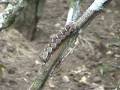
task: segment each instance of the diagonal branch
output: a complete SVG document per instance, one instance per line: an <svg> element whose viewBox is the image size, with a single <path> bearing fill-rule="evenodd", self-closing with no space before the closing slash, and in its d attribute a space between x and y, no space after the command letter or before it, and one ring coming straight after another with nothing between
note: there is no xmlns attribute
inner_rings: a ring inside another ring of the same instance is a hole
<svg viewBox="0 0 120 90"><path fill-rule="evenodd" d="M20 10L24 8L24 2L23 4L24 0L18 0L17 3L15 3L11 4L13 3L9 4L8 5L4 12L0 13L0 32L3 28L4 29L10 26L14 21L16 16L18 16L20 11L22 11Z"/></svg>
<svg viewBox="0 0 120 90"><path fill-rule="evenodd" d="M42 90L43 87L45 83L49 76L49 75L54 68L57 63L63 59L64 59L64 55L63 55L66 50L67 48L68 50L68 46L69 42L71 45L71 41L73 43L74 40L74 43L79 34L79 30L86 25L87 22L91 21L91 17L92 19L96 13L102 9L103 5L105 5L105 3L107 3L111 1L112 0L95 0L92 4L85 12L77 21L76 23L75 21L76 30L63 40L56 50L54 52L47 63L45 64L42 71L41 72L41 73L36 79L33 83L30 88L30 90Z"/></svg>

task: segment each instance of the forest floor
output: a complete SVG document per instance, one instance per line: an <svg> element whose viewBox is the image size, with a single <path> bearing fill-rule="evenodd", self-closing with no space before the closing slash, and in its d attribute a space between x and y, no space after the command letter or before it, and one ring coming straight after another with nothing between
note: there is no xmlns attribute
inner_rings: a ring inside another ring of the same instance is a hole
<svg viewBox="0 0 120 90"><path fill-rule="evenodd" d="M53 73L49 78L43 90L120 90L120 9L119 11L120 6L114 1L112 1L110 5L99 15L97 16L87 28L83 29L82 33L80 35L81 38L85 40L84 44L79 44L75 49L72 54L67 57L62 63ZM0 77L1 77L0 82L0 90L28 90L32 82L36 77L39 73L43 63L42 62L39 57L40 54L44 47L47 43L49 40L50 35L56 33L60 30L64 28L65 21L67 16L68 6L66 2L68 0L47 0L43 15L39 22L38 26L39 30L37 31L35 40L31 42L27 40L26 39L23 35L16 30L12 29L8 31L4 31L0 32ZM93 0L84 0L81 6L83 11L88 7ZM2 66L5 70L1 69Z"/></svg>

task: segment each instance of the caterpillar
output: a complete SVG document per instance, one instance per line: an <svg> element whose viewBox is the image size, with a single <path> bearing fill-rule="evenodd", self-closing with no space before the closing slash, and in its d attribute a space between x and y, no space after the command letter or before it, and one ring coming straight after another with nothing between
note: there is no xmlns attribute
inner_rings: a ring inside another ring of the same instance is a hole
<svg viewBox="0 0 120 90"><path fill-rule="evenodd" d="M66 37L70 35L70 33L74 32L76 28L74 23L73 22L71 23L70 24L65 26L65 29L61 31L56 34L52 35L50 38L50 43L49 43L47 48L45 48L41 56L42 56L43 61L46 63L49 59L52 54L57 48Z"/></svg>

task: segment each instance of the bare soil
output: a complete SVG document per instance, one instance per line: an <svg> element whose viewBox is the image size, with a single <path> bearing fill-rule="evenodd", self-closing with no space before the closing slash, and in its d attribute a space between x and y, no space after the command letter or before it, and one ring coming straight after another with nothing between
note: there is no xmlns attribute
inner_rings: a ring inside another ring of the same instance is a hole
<svg viewBox="0 0 120 90"><path fill-rule="evenodd" d="M119 0L115 1L112 1L110 5L99 15L95 18L87 28L83 29L82 33L80 35L81 38L84 39L84 43L79 43L79 44L75 49L71 55L69 55L53 73L48 80L43 90L120 90L120 11ZM60 30L64 28L64 25L66 20L68 8L67 0L47 0L43 15L38 24L38 30L35 36L35 40L31 42L24 38L23 35L16 30L11 28L10 29L9 31L4 31L0 32L0 67L4 67L2 65L5 67L2 74L1 72L1 68L0 71L0 77L1 75L0 84L0 90L27 90L30 86L32 82L36 77L39 73L41 68L42 68L42 62L39 57L40 54L46 44L48 43L50 35L56 33ZM91 4L93 0L84 0L81 6L82 8L82 12Z"/></svg>

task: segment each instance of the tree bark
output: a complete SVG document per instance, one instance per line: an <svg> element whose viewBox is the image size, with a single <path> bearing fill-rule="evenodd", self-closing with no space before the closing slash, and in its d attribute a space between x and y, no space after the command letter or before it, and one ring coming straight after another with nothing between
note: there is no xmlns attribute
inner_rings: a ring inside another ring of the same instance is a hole
<svg viewBox="0 0 120 90"><path fill-rule="evenodd" d="M75 41L77 37L79 34L80 33L78 33L80 29L86 26L87 22L91 21L91 19L93 19L95 14L99 11L101 11L101 8L104 4L109 2L111 0L102 0L101 4L100 2L99 4L98 0L94 0L97 2L93 2L93 4L85 11L81 17L79 17L79 18L75 23L76 29L74 33L72 33L61 42L61 43L53 53L51 57L49 58L48 62L44 65L43 70L42 70L40 75L37 77L35 81L34 80L30 88L28 89L31 90L42 90L45 84L45 83L49 77L49 76L53 69L54 70L56 66L56 64L57 66L59 62L64 59L64 55L63 55L66 50L67 48L68 50L68 46L69 42L71 45L71 41L73 44L73 41ZM94 6L97 5L99 6Z"/></svg>
<svg viewBox="0 0 120 90"><path fill-rule="evenodd" d="M37 23L40 18L42 14L43 8L46 0L26 0L23 2L27 5L26 6L20 14L16 19L15 24L14 25L16 29L20 32L29 40L33 40L34 39L34 35L36 31L36 29Z"/></svg>

